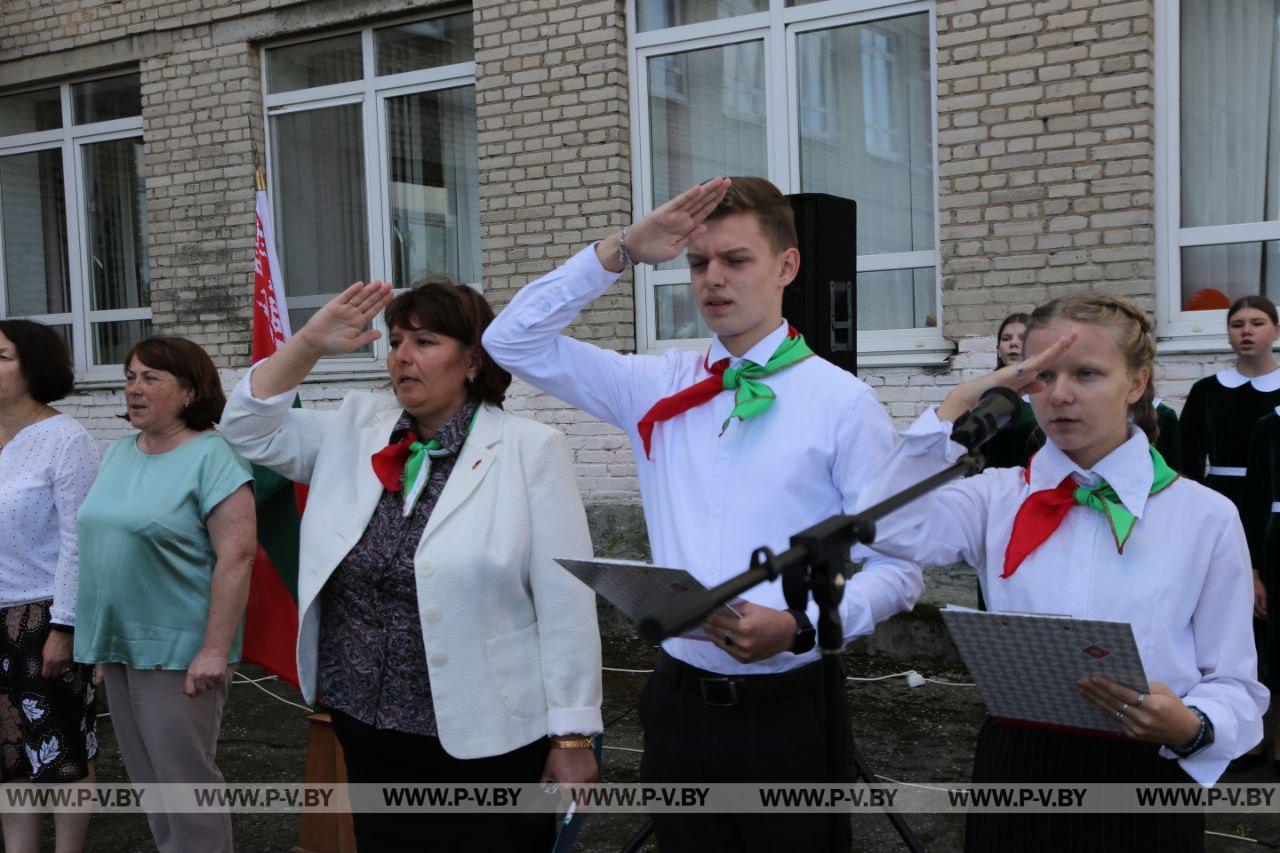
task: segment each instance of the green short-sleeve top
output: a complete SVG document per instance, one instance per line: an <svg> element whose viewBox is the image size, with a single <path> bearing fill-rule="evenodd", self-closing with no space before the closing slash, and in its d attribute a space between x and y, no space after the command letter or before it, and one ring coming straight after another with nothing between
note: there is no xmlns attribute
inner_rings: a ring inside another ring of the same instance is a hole
<svg viewBox="0 0 1280 853"><path fill-rule="evenodd" d="M206 525L207 516L240 486L253 480L250 465L235 454L220 435L211 430L172 450L154 455L139 450L136 435L118 440L104 455L98 476L78 513L80 567L74 653L76 661L121 663L136 668L176 670L187 668L203 645L210 604L212 577L216 559ZM240 660L243 624L228 653L228 663Z"/></svg>

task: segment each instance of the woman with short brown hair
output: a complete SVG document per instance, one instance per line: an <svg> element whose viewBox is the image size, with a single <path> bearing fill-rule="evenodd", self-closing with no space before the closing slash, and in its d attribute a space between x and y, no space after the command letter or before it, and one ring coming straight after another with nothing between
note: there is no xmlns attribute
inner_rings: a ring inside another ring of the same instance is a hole
<svg viewBox="0 0 1280 853"><path fill-rule="evenodd" d="M424 284L391 300L389 284L356 284L321 308L283 348L255 366L231 394L223 427L230 443L250 460L311 487L300 540L298 674L303 695L330 707L351 783L587 782L597 775L591 736L601 732L600 646L592 591L555 563L556 557L588 557L592 549L567 442L554 428L505 413L500 407L511 379L481 348L481 336L494 315L482 296L469 287L440 282ZM555 827L551 814L450 816L399 813L355 815L355 832L360 850L440 849L546 851L553 844ZM296 388L322 356L350 353L380 337L367 326L384 307L390 346L386 366L394 395L352 392L335 412L291 408Z"/></svg>
<svg viewBox="0 0 1280 853"><path fill-rule="evenodd" d="M241 627L257 540L251 471L212 426L220 419L225 400L214 364L199 346L182 338L155 337L136 343L125 360L125 417L139 432L114 443L78 516L82 563L75 659L98 664L104 676L114 730L132 783L175 782L221 785L223 778L214 761L222 713L234 667L240 659ZM147 813L155 843L162 853L233 850L229 814Z"/></svg>

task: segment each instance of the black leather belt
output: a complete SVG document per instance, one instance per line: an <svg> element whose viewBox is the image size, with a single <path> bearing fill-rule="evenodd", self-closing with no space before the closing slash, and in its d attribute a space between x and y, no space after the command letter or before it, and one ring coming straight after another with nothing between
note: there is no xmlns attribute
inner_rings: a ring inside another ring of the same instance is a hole
<svg viewBox="0 0 1280 853"><path fill-rule="evenodd" d="M817 696L821 691L821 662L817 661L780 673L756 675L722 675L697 668L673 658L665 652L660 652L653 677L674 690L699 697L706 705L727 707L764 704L798 697Z"/></svg>

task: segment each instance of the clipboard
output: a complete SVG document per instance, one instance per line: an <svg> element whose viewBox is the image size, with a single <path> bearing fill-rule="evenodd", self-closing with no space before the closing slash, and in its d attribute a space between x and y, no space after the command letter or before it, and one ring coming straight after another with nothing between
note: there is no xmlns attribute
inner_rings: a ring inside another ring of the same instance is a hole
<svg viewBox="0 0 1280 853"><path fill-rule="evenodd" d="M653 615L673 602L707 589L685 569L660 567L638 561L622 560L582 560L557 558L556 562L595 591L637 624L645 617ZM680 636L710 642L710 637L699 627ZM742 614L727 602L716 611L740 619Z"/></svg>
<svg viewBox="0 0 1280 853"><path fill-rule="evenodd" d="M989 612L950 606L939 611L991 716L1116 735L1125 731L1115 718L1078 693L1076 682L1079 677L1101 676L1143 693L1151 692L1130 623L1076 618L1067 616Z"/></svg>

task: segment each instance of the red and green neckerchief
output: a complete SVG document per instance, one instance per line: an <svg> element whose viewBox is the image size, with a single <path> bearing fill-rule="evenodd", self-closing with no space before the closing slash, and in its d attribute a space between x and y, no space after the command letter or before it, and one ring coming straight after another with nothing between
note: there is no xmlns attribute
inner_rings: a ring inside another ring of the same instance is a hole
<svg viewBox="0 0 1280 853"><path fill-rule="evenodd" d="M776 395L771 388L760 380L795 364L813 355L800 332L792 326L788 326L788 335L764 366L745 359L738 367L730 367L730 358L719 359L715 364L708 364L709 354L704 358L704 368L712 375L687 388L660 400L651 407L638 423L638 431L642 439L647 459L651 457L652 433L657 423L670 419L710 400L726 389L735 391L735 405L722 426L721 435L734 417L743 421L766 412L776 399Z"/></svg>
<svg viewBox="0 0 1280 853"><path fill-rule="evenodd" d="M1119 554L1123 549L1136 524L1135 516L1123 505L1114 489L1103 480L1093 487L1077 485L1073 477L1069 474L1056 488L1037 491L1028 496L1016 514L1009 543L1006 549L1002 577L1007 578L1013 575L1022 562L1058 528L1071 508L1079 504L1101 512L1107 517ZM1149 495L1154 495L1171 485L1179 476L1165 461L1155 447L1149 447L1155 477ZM1025 470L1025 479L1029 484L1032 459Z"/></svg>
<svg viewBox="0 0 1280 853"><path fill-rule="evenodd" d="M404 491L403 508L404 518L410 515L430 476L430 460L451 454L436 437L423 444L415 431L411 429L405 431L401 439L372 455L371 461L376 476L388 492ZM464 438L473 428L480 410L478 405L468 424Z"/></svg>

